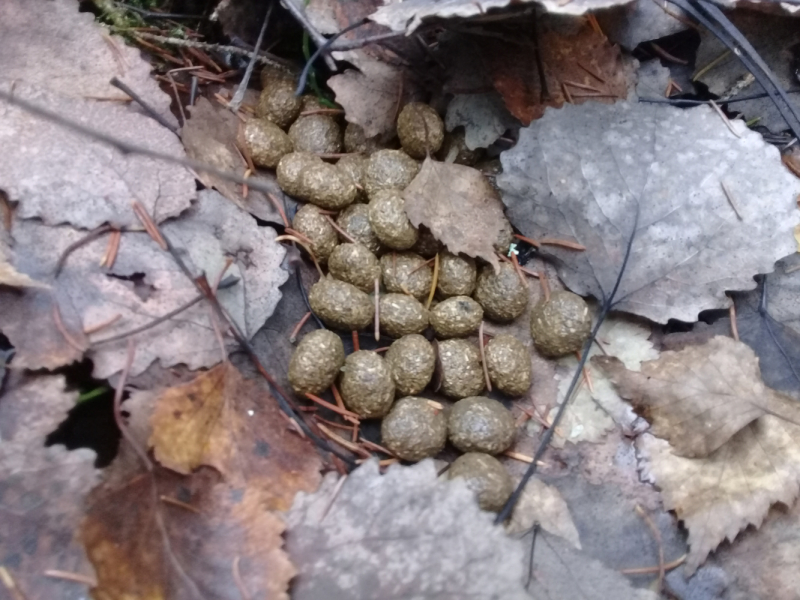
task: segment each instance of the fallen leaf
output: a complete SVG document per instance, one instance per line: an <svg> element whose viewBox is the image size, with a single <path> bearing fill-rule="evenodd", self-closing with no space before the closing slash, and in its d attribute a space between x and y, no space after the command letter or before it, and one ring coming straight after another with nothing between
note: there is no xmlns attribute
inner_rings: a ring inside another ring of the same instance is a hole
<svg viewBox="0 0 800 600"><path fill-rule="evenodd" d="M482 258L496 267L499 263L493 245L502 230L505 219L502 206L495 191L481 172L473 168L461 165L437 162L427 157L416 177L404 190L406 213L414 226L424 225L454 254L463 253L469 256Z"/></svg>
<svg viewBox="0 0 800 600"><path fill-rule="evenodd" d="M569 406L563 415L551 443L554 447L561 448L565 443L598 442L610 431L617 426L630 433L636 418L629 404L622 400L611 382L602 369L595 367L590 360L585 367L591 386L591 390L584 376L581 380L578 389L574 392ZM590 351L590 357L616 356L629 370L638 371L642 361L656 359L658 355L649 339L651 328L644 323L622 315L613 315L606 318L599 330L596 340ZM568 356L557 360L558 404L563 402L578 364L577 356ZM546 420L551 424L556 411L550 411Z"/></svg>
<svg viewBox="0 0 800 600"><path fill-rule="evenodd" d="M3 285L16 288L25 288L30 287L47 288L47 285L37 281L22 273L19 273L9 262L11 251L1 239L0 241L0 285Z"/></svg>
<svg viewBox="0 0 800 600"><path fill-rule="evenodd" d="M615 598L623 600L655 600L651 591L633 589L622 576L574 550L565 541L541 532L534 557L534 577L527 594L523 586L528 564L524 557L530 541L514 539L492 524L492 514L479 510L473 494L462 480L437 479L433 461L426 460L409 467L391 465L384 476L379 474L377 462L372 460L353 471L343 483L333 474L327 475L319 491L312 495L299 494L288 516L287 549L299 572L292 589L294 600L345 598L353 600L432 597L447 598L547 599L554 598L596 600Z"/></svg>
<svg viewBox="0 0 800 600"><path fill-rule="evenodd" d="M153 448L156 460L166 467L185 475L202 465L214 467L230 485L245 481L260 488L262 506L271 510L288 510L297 491L313 492L319 482L320 461L313 447L289 428L289 423L280 412L274 398L262 387L245 379L231 364L226 362L198 376L191 382L165 390L159 396L151 420L152 433L147 444Z"/></svg>
<svg viewBox="0 0 800 600"><path fill-rule="evenodd" d="M528 237L556 237L577 241L587 249L582 252L549 246L546 251L558 260L560 278L575 292L608 300L624 262L629 239L636 228L629 259L614 299L616 309L639 314L662 324L673 318L693 323L701 310L729 306L726 289L753 289L752 275L771 271L776 260L794 250L795 243L791 233L800 218L794 200L800 190L800 183L780 163L777 150L739 122L730 123L741 137L734 136L710 106L687 109L622 102L610 106L595 104L546 111L545 116L521 131L517 145L500 156L505 173L497 178L511 221ZM723 181L733 195L740 221L722 187Z"/></svg>
<svg viewBox="0 0 800 600"><path fill-rule="evenodd" d="M465 127L465 144L469 149L486 148L495 142L508 129L515 125L516 121L503 104L502 99L496 92L478 94L457 94L448 105L445 119L445 123L448 131L452 131L461 125Z"/></svg>
<svg viewBox="0 0 800 600"><path fill-rule="evenodd" d="M65 418L77 399L78 392L65 392L65 378L60 375L21 376L9 384L0 401L0 469L0 551L3 566L13 578L20 591L29 599L75 599L86 592L83 584L45 576L47 570L59 570L94 578L94 573L82 547L73 537L76 524L82 516L85 498L100 476L100 471L94 468L95 453L87 449L68 451L61 445L45 447L46 438Z"/></svg>
<svg viewBox="0 0 800 600"><path fill-rule="evenodd" d="M0 62L7 66L0 76L0 89L100 132L182 158L184 152L177 136L130 103L106 100L127 97L108 83L114 75L129 85L169 121L175 122L169 110L170 99L150 76L150 66L136 49L127 46L121 39L104 34L90 13L78 13L78 3L71 0L48 3L45 9L36 0L10 0L4 3L4 17L0 23ZM141 156L128 155L56 124L34 117L17 107L2 103L0 110L4 127L0 128L0 142L10 150L0 165L0 180L11 201L18 201L17 216L23 219L41 218L47 224L67 223L89 230L107 222L122 226L140 225L130 209L131 200L138 200L158 223L183 212L197 194L193 175L186 169Z"/></svg>
<svg viewBox="0 0 800 600"><path fill-rule="evenodd" d="M747 345L724 336L718 336L701 346L689 346L678 352L665 352L656 360L643 363L640 372L627 370L619 360L612 357L598 356L591 360L607 373L622 397L631 401L635 407L652 425L653 434L668 441L677 455L692 458L706 457L718 449L745 426L765 414L783 416L800 425L800 408L797 403L765 386L761 379L757 356Z"/></svg>
<svg viewBox="0 0 800 600"><path fill-rule="evenodd" d="M138 591L140 597L240 599L244 597L287 600L287 584L296 572L282 548L285 524L276 511L288 509L297 491L313 492L319 482L320 457L311 443L293 433L274 399L262 384L245 380L231 365L225 363L186 384L160 391L135 393L124 405L130 416L128 427L130 437L143 449L153 442L156 459L168 466L156 463L148 471L126 438L102 485L95 490L80 533L99 576L98 596L112 598Z"/></svg>
<svg viewBox="0 0 800 600"><path fill-rule="evenodd" d="M791 506L798 494L800 478L800 428L782 421L776 417L766 415L747 425L716 451L702 459L683 458L675 455L667 442L647 434L640 436L637 441L641 469L650 474L661 489L665 508L674 511L688 530L690 551L685 564L690 575L723 540L733 541L738 533L750 525L760 526L771 505L779 502Z"/></svg>
<svg viewBox="0 0 800 600"><path fill-rule="evenodd" d="M688 27L685 21L678 19L684 15L683 11L674 5L665 6L648 0L635 0L629 3L599 12L595 15L602 31L612 43L619 44L627 50L633 51L640 43L658 39L682 31Z"/></svg>
<svg viewBox="0 0 800 600"><path fill-rule="evenodd" d="M753 349L759 359L763 381L771 388L798 396L800 392L800 302L797 297L800 292L800 270L795 270L800 262L800 255L794 254L776 262L775 271L761 278L756 289L750 292L732 294L736 309L737 332L741 340Z"/></svg>
<svg viewBox="0 0 800 600"><path fill-rule="evenodd" d="M539 45L546 85L542 85L536 57L536 50L531 41L519 51L509 52L508 41L491 38L484 39L481 45L482 53L495 87L502 96L509 111L525 125L542 116L547 106L560 107L566 103L581 104L590 101L609 103L627 98L633 72L628 62L624 60L619 47L612 45L603 34L597 32L587 23L575 32L563 32L563 22L552 23L546 18L542 20Z"/></svg>
<svg viewBox="0 0 800 600"><path fill-rule="evenodd" d="M184 125L181 131L181 139L190 158L229 172L242 173L247 168L236 146L236 138L240 122L236 115L224 108L214 105L204 97L200 97L195 105L189 108L191 116ZM199 172L197 176L206 187L214 188L240 208L265 221L283 223L281 216L265 193L250 189L246 198L242 194L242 186L231 181L209 173ZM278 201L283 201L283 193L278 185L273 173L260 172L254 176L264 185L270 185L274 188L272 194Z"/></svg>
<svg viewBox="0 0 800 600"><path fill-rule="evenodd" d="M531 0L523 0L519 3L514 3L510 0L482 0L478 1L462 0L405 0L401 2L391 2L378 9L370 18L377 23L384 25L395 31L405 31L408 36L415 31L424 21L437 19L458 18L466 18L485 14L513 5L525 4ZM567 2L556 0L542 0L541 5L550 13L573 15L582 15L596 10L626 3L631 0L574 0Z"/></svg>
<svg viewBox="0 0 800 600"><path fill-rule="evenodd" d="M580 538L567 505L557 488L548 485L534 476L526 485L512 513L507 529L510 534L516 534L528 531L536 524L540 525L542 529L565 539L576 549L581 550Z"/></svg>
<svg viewBox="0 0 800 600"><path fill-rule="evenodd" d="M33 288L18 292L0 290L0 327L17 351L15 364L25 369L54 368L78 359L85 350L94 363L94 377L104 379L123 368L127 351L127 339L106 343L101 340L139 328L182 307L199 297L199 292L175 264L173 258L157 246L144 232L127 232L122 235L118 256L112 268L106 272L97 266L108 245L107 237L94 240L70 254L58 278L53 280L52 271L65 249L85 235L69 226L52 227L30 220L15 223L16 270L52 285L51 293ZM289 276L280 266L286 251L275 240L275 230L257 226L254 219L212 190L202 191L197 202L182 218L164 223L161 228L196 276L204 272L211 282L220 274L229 258L234 261L225 273L238 279L238 283L217 293L219 300L249 339L263 324L280 299L279 287ZM168 320L134 336L139 348L130 373L135 376L158 358L165 367L183 363L191 369L213 366L222 360L222 350L210 322L210 309L201 301ZM121 318L91 336L91 349L83 330L107 322L118 314ZM57 304L64 327L56 326L52 305ZM62 331L68 331L72 342L67 340Z"/></svg>

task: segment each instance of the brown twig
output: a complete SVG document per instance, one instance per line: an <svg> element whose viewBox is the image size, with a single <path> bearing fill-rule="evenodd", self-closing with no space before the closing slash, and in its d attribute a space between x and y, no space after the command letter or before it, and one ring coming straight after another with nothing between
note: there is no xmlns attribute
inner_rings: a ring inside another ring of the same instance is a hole
<svg viewBox="0 0 800 600"><path fill-rule="evenodd" d="M482 319L479 327L478 338L480 354L484 377L487 391L491 392L492 390L491 381L489 376L488 367L486 361L484 342L484 323Z"/></svg>
<svg viewBox="0 0 800 600"><path fill-rule="evenodd" d="M73 348L82 354L86 351L86 348L81 345L70 333L66 328L63 322L58 304L55 298L52 298L52 316L56 327L68 344Z"/></svg>
<svg viewBox="0 0 800 600"><path fill-rule="evenodd" d="M591 394L594 394L594 390L592 380L587 365L583 365L583 376L586 384ZM576 357L579 362L581 361L581 351L575 351Z"/></svg>
<svg viewBox="0 0 800 600"><path fill-rule="evenodd" d="M330 215L326 214L323 215L331 225L340 235L351 243L359 243L355 239L340 227Z"/></svg>
<svg viewBox="0 0 800 600"><path fill-rule="evenodd" d="M662 565L655 565L657 566L635 568L621 569L617 572L627 575L635 575L652 574L661 573ZM684 555L668 563L663 564L663 569L666 572L678 567L679 566L684 563L688 556L688 554L684 554Z"/></svg>
<svg viewBox="0 0 800 600"><path fill-rule="evenodd" d="M292 235L284 235L275 237L275 241L291 241L295 242L299 244L304 248L311 258L321 278L325 277L323 270L322 270L316 257L308 244L307 244L297 237Z"/></svg>
<svg viewBox="0 0 800 600"><path fill-rule="evenodd" d="M527 281L522 271L517 258L516 252L511 252L510 260L513 265L516 272L521 283L523 287L527 289L528 285L527 286Z"/></svg>
<svg viewBox="0 0 800 600"><path fill-rule="evenodd" d="M543 245L553 245L575 250L583 251L586 250L585 246L578 243L560 239L552 238L544 238L539 242Z"/></svg>
<svg viewBox="0 0 800 600"><path fill-rule="evenodd" d="M71 244L63 251L58 261L54 270L54 277L58 277L65 264L67 259L72 252L98 238L104 234L115 230L115 228L110 225L103 225L92 231L82 238Z"/></svg>
<svg viewBox="0 0 800 600"><path fill-rule="evenodd" d="M359 446L345 439L331 431L321 423L318 423L317 426L329 440L364 458L371 458L371 454Z"/></svg>
<svg viewBox="0 0 800 600"><path fill-rule="evenodd" d="M734 211L739 221L743 220L742 216L738 209L737 204L732 193L724 181L720 181L720 184L728 201L730 205Z"/></svg>
<svg viewBox="0 0 800 600"><path fill-rule="evenodd" d="M379 277L375 277L374 282L374 338L376 342L381 340L380 339L380 284Z"/></svg>
<svg viewBox="0 0 800 600"><path fill-rule="evenodd" d="M322 513L319 523L322 523L332 507L338 495L348 476L349 475L344 475L340 477L335 486L330 499Z"/></svg>
<svg viewBox="0 0 800 600"><path fill-rule="evenodd" d="M431 285L428 297L425 304L425 309L430 309L438 282L440 259L439 253L437 253L434 258L434 265Z"/></svg>
<svg viewBox="0 0 800 600"><path fill-rule="evenodd" d="M162 494L158 497L160 501L166 504L172 505L196 514L201 515L203 514L199 509L187 503L171 497Z"/></svg>
<svg viewBox="0 0 800 600"><path fill-rule="evenodd" d="M100 267L112 268L117 256L121 240L121 232L118 230L113 230L109 238L109 244L107 250L100 263Z"/></svg>
<svg viewBox="0 0 800 600"><path fill-rule="evenodd" d="M736 342L740 341L737 322L735 305L736 304L732 303L729 309L729 314L731 325L731 332Z"/></svg>
<svg viewBox="0 0 800 600"><path fill-rule="evenodd" d="M267 198L268 198L280 215L285 227L289 227L290 225L289 221L282 205L276 197L272 193L266 192L265 194Z"/></svg>
<svg viewBox="0 0 800 600"><path fill-rule="evenodd" d="M657 44L652 41L649 45L654 52L660 57L670 62L682 65L688 65L688 61L676 57L665 50Z"/></svg>
<svg viewBox="0 0 800 600"><path fill-rule="evenodd" d="M661 534L658 528L649 516L640 505L636 504L635 509L636 513L643 519L652 533L658 548L658 577L656 587L656 592L660 594L662 589L665 573L664 552Z"/></svg>
<svg viewBox="0 0 800 600"><path fill-rule="evenodd" d="M566 85L569 85L579 89L595 92L600 94L604 93L601 90L593 86L565 80L563 83Z"/></svg>
<svg viewBox="0 0 800 600"><path fill-rule="evenodd" d="M304 314L304 315L298 322L291 332L289 339L290 343L294 344L297 340L297 336L304 325L308 320L311 316L313 314L309 311Z"/></svg>
<svg viewBox="0 0 800 600"><path fill-rule="evenodd" d="M550 287L546 276L544 271L539 271L539 279L541 287L544 297L545 301L549 301L551 294Z"/></svg>
<svg viewBox="0 0 800 600"><path fill-rule="evenodd" d="M584 65L580 61L576 61L577 66L596 79L600 82L606 84L607 80L602 77L598 74Z"/></svg>
<svg viewBox="0 0 800 600"><path fill-rule="evenodd" d="M343 399L335 383L331 384L331 390L337 405L342 409L346 409L344 404Z"/></svg>
<svg viewBox="0 0 800 600"><path fill-rule="evenodd" d="M69 581L86 585L87 587L94 588L98 585L96 578L87 575L52 569L50 570L46 570L43 574L48 577Z"/></svg>
<svg viewBox="0 0 800 600"><path fill-rule="evenodd" d="M311 393L305 393L305 397L309 400L340 415L354 419L359 419L358 415L346 409L337 406L326 401Z"/></svg>
<svg viewBox="0 0 800 600"><path fill-rule="evenodd" d="M83 331L84 335L90 335L99 331L109 326L117 321L122 317L122 313L116 313L115 315L108 319L97 324L93 325L89 327L84 327Z"/></svg>
<svg viewBox="0 0 800 600"><path fill-rule="evenodd" d="M133 211L147 232L151 237L159 246L163 250L167 250L167 244L155 223L141 203L137 201L133 201L132 204Z"/></svg>
<svg viewBox="0 0 800 600"><path fill-rule="evenodd" d="M397 456L392 452L386 448L378 444L365 439L363 437L358 441L365 447L377 452L380 452L388 456L395 457Z"/></svg>

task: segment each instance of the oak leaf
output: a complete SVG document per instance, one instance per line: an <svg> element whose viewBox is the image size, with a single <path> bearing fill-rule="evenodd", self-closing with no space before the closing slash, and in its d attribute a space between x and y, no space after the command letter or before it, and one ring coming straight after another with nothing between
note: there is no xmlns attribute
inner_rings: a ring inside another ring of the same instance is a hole
<svg viewBox="0 0 800 600"><path fill-rule="evenodd" d="M765 386L761 379L757 357L747 345L724 336L716 336L702 346L689 346L677 352L663 352L659 359L643 363L639 372L627 370L617 358L598 356L591 360L607 373L622 397L631 401L635 407L652 425L652 434L669 441L676 454L691 458L707 457L747 425L765 414L779 415L800 425L800 405Z"/></svg>
<svg viewBox="0 0 800 600"><path fill-rule="evenodd" d="M482 258L496 267L499 263L493 245L500 235L506 222L502 205L495 191L481 172L470 167L456 164L438 162L427 157L416 177L403 191L407 216L414 226L424 225L454 254L463 253L469 256Z"/></svg>

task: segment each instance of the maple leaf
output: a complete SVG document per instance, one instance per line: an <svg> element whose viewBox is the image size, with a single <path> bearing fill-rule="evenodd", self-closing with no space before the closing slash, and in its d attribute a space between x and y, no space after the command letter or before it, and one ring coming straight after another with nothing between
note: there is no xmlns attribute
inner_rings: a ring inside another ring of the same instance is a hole
<svg viewBox="0 0 800 600"><path fill-rule="evenodd" d="M80 13L77 1L60 1L41 5L35 0L9 0L3 4L4 17L0 22L0 60L6 67L0 75L0 89L77 122L89 124L93 129L135 144L141 143L181 158L185 153L176 135L128 102L108 102L93 98L128 98L108 83L115 76L127 83L167 121L174 123L169 107L171 99L150 76L151 65L143 59L139 51L104 33L90 13ZM4 103L0 105L3 124L0 142L11 150L0 164L0 180L11 201L20 201L16 216L23 219L39 218L49 224L67 223L89 230L107 222L122 226L140 225L129 207L132 199L138 200L157 223L185 211L197 192L191 171L141 156L128 155L51 122L32 117L21 109Z"/></svg>
<svg viewBox="0 0 800 600"><path fill-rule="evenodd" d="M49 570L66 571L93 578L94 574L83 549L73 535L76 524L82 516L85 498L99 478L101 472L94 467L95 453L87 448L70 451L60 445L45 447L46 436L55 429L75 403L78 392L64 392L65 380L64 376L39 374L33 377L23 376L10 381L0 400L0 497L0 552L3 557L3 567L13 578L18 588L30 599L64 599L77 597L81 589L74 583L48 577L44 573Z"/></svg>
<svg viewBox="0 0 800 600"><path fill-rule="evenodd" d="M257 383L246 380L227 362L185 384L159 392L137 392L124 405L129 414L128 433L142 452L150 439L157 459L171 468L156 464L147 469L126 438L102 485L93 491L80 534L97 572L98 582L95 595L112 598L136 592L141 597L240 599L246 597L286 600L288 581L297 573L282 549L285 524L276 511L288 509L297 490L314 491L319 481L320 458L310 442L294 434L271 395Z"/></svg>
<svg viewBox="0 0 800 600"><path fill-rule="evenodd" d="M615 286L632 235L632 250L614 299L616 309L635 313L664 324L670 317L693 323L701 310L729 306L726 289L753 289L752 275L770 271L775 261L796 249L791 231L800 219L795 203L800 184L779 162L778 151L740 122L729 123L738 135L734 135L709 106L686 109L621 102L610 106L594 104L549 111L521 132L517 145L500 156L505 173L497 178L510 219L527 237L559 237L576 241L586 248L585 252L546 247L558 263L559 274L568 287L579 294L608 299Z"/></svg>
<svg viewBox="0 0 800 600"><path fill-rule="evenodd" d="M56 280L51 276L64 250L85 235L69 226L52 227L30 220L16 222L13 232L16 253L14 267L21 272L52 285L52 290L26 289L20 293L0 289L0 327L16 349L15 363L24 368L54 368L77 360L85 350L94 362L94 377L105 378L124 367L127 340L101 341L146 325L198 299L200 293L178 268L169 254L162 251L145 233L123 232L115 264L105 272L98 267L99 258L106 252L107 240L102 238L86 244L70 254ZM203 190L198 203L181 218L164 223L160 228L195 273L206 272L212 281L225 267L227 256L235 260L225 273L239 278L237 285L219 291L219 300L249 338L262 326L280 298L279 287L289 276L280 266L286 251L276 241L273 229L258 227L253 219L213 190ZM218 364L221 359L219 344L209 321L209 309L199 301L173 318L136 334L139 350L131 370L132 376L142 372L158 357L164 367L184 363L191 369ZM120 314L120 318L91 337L92 348L83 330L108 321ZM59 309L61 327L54 318L54 306Z"/></svg>
<svg viewBox="0 0 800 600"><path fill-rule="evenodd" d="M747 345L724 336L717 336L701 346L689 346L678 352L666 351L656 360L643 363L640 372L627 370L617 358L596 356L592 361L606 371L622 397L631 401L639 412L652 424L652 431L657 436L668 440L678 455L688 457L705 457L719 448L744 427L765 414L779 415L800 424L800 407L797 403L765 386L761 379L757 357Z"/></svg>
<svg viewBox="0 0 800 600"><path fill-rule="evenodd" d="M482 258L497 268L499 263L492 243L498 238L506 221L501 203L495 191L480 171L463 165L437 162L427 157L418 174L403 192L407 216L414 226L424 225L454 254L463 253L469 256Z"/></svg>
<svg viewBox="0 0 800 600"><path fill-rule="evenodd" d="M479 509L474 496L463 480L437 479L433 461L426 460L409 467L391 465L384 476L379 474L377 461L370 461L352 472L343 483L330 473L314 495L299 494L288 516L287 549L299 572L293 586L293 599L347 598L353 600L396 598L476 598L512 600L562 598L641 600L656 600L653 592L632 589L622 576L575 550L568 542L545 532L540 534L534 556L534 578L527 593L523 586L527 564L525 554L530 542L507 536L503 529L492 525L492 514Z"/></svg>

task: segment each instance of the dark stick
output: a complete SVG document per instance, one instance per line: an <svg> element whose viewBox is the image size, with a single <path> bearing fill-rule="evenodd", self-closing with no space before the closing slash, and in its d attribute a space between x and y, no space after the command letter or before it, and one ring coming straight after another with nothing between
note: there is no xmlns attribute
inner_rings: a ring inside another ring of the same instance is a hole
<svg viewBox="0 0 800 600"><path fill-rule="evenodd" d="M256 62L270 18L274 5L275 0L273 0L269 5L255 45L242 80L228 106L231 111L235 113L239 108L242 102L255 66Z"/></svg>
<svg viewBox="0 0 800 600"><path fill-rule="evenodd" d="M614 286L610 294L603 299L603 305L595 325L581 352L581 358L562 402L551 425L544 433L531 463L517 486L495 519L495 524L501 524L509 517L520 497L526 484L536 472L538 463L548 446L574 392L588 358L591 347L594 342L600 327L608 314L614 306L614 299L619 288L629 260L638 225L639 212L638 203L633 227L627 243L626 253Z"/></svg>
<svg viewBox="0 0 800 600"><path fill-rule="evenodd" d="M140 96L123 82L116 77L113 77L109 83L113 86L119 89L133 99L136 103L140 105L145 112L160 124L174 133L178 133L178 127L170 123Z"/></svg>
<svg viewBox="0 0 800 600"><path fill-rule="evenodd" d="M682 104L699 105L710 104L711 100L701 100L670 98L661 98L639 97L638 102L648 103L680 105ZM730 104L765 98L771 98L770 94L766 93L758 93L745 96L728 99L719 99L713 101L719 105ZM793 94L800 93L800 90L794 89L790 90L786 90L786 94Z"/></svg>
<svg viewBox="0 0 800 600"><path fill-rule="evenodd" d="M96 239L105 234L115 230L112 226L106 224L99 227L92 231L82 238L71 244L64 250L59 259L54 270L54 277L58 277L65 264L70 254L82 246Z"/></svg>
<svg viewBox="0 0 800 600"><path fill-rule="evenodd" d="M537 538L540 526L539 522L535 522L532 529L532 538L529 562L528 577L525 585L525 589L528 590L533 578L534 556L534 552Z"/></svg>
<svg viewBox="0 0 800 600"><path fill-rule="evenodd" d="M344 34L368 23L368 19L365 18L350 25L328 39L323 44L318 46L316 51L310 56L306 63L300 76L297 89L294 95L300 96L304 91L309 73L311 68L318 57L329 50L335 41ZM287 0L288 3L293 0Z"/></svg>

